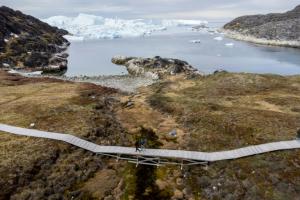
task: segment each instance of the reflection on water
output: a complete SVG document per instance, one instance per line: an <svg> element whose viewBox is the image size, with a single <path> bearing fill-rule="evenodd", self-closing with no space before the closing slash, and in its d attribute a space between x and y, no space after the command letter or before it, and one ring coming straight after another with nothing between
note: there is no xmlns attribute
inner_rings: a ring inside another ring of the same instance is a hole
<svg viewBox="0 0 300 200"><path fill-rule="evenodd" d="M151 57L158 55L162 57L170 57L185 60L205 73L211 73L217 69L224 69L233 72L273 73L285 75L300 74L300 50L298 49L279 47L271 47L253 44L248 43L225 38L221 42L213 39L220 35L216 34L212 35L195 32L186 29L182 31L165 32L147 37L108 40L104 40L77 42L72 43L69 49L70 56L69 59L69 67L67 75L71 76L76 75L113 75L126 73L126 70L121 66L117 66L111 63L111 58L116 55ZM190 43L191 40L200 40L200 43ZM234 46L226 46L227 43L234 43Z"/></svg>

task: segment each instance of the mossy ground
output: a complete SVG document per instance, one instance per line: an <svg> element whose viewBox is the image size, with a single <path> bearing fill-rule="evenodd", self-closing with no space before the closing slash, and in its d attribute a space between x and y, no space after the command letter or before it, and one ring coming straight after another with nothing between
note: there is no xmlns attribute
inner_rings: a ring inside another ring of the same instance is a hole
<svg viewBox="0 0 300 200"><path fill-rule="evenodd" d="M150 105L161 112L171 115L186 131L190 132L186 149L202 151L214 151L230 149L256 144L275 141L295 139L297 131L300 127L300 114L297 109L300 105L300 76L286 77L271 75L219 73L214 75L188 80L173 79L152 86L152 93L147 99ZM277 152L230 161L224 161L211 164L207 171L198 166L187 168L189 184L193 187L194 195L200 199L296 199L300 196L299 150L290 150L292 151Z"/></svg>

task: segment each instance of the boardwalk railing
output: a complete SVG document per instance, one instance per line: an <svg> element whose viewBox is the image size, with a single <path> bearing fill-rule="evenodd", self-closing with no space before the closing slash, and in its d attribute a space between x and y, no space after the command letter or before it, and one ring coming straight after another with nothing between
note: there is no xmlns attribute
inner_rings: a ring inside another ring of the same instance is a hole
<svg viewBox="0 0 300 200"><path fill-rule="evenodd" d="M65 134L42 131L31 129L21 128L4 124L0 124L0 131L13 134L33 137L44 138L63 141L76 146L95 153L98 154L110 156L119 159L123 159L138 164L156 165L158 166L166 164L194 165L199 164L205 164L209 162L224 160L236 159L274 151L296 149L300 148L300 140L281 141L245 147L232 150L213 152L203 152L191 151L177 150L155 149L147 149L141 152L136 152L134 148L130 147L112 146L101 146L69 134Z"/></svg>

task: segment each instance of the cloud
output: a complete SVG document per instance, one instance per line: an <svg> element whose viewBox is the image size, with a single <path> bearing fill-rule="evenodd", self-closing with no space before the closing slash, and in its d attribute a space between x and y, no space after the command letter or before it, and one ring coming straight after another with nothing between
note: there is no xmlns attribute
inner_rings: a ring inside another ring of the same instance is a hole
<svg viewBox="0 0 300 200"><path fill-rule="evenodd" d="M227 19L236 17L241 15L250 14L274 12L281 12L292 9L294 7L299 4L299 0L228 0L1 0L1 4L17 9L29 14L42 18L57 15L76 15L79 13L87 13L112 17L116 16L128 18L177 18L200 19Z"/></svg>

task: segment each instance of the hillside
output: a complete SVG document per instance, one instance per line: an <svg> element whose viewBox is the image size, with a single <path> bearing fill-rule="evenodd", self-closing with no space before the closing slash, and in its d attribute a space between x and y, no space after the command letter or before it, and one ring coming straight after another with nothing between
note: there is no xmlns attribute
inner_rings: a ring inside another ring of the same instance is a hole
<svg viewBox="0 0 300 200"><path fill-rule="evenodd" d="M296 47L300 47L300 6L298 6L292 10L285 13L279 13L263 15L258 15L244 16L237 18L230 22L225 25L224 28L227 32L229 36L239 39L258 43L267 44Z"/></svg>
<svg viewBox="0 0 300 200"><path fill-rule="evenodd" d="M0 9L0 67L22 69L30 71L34 71L38 70L46 72L61 72L67 69L67 54L63 52L68 48L69 42L62 36L68 33L67 31L53 27L33 17L11 9L7 7L3 6Z"/></svg>

